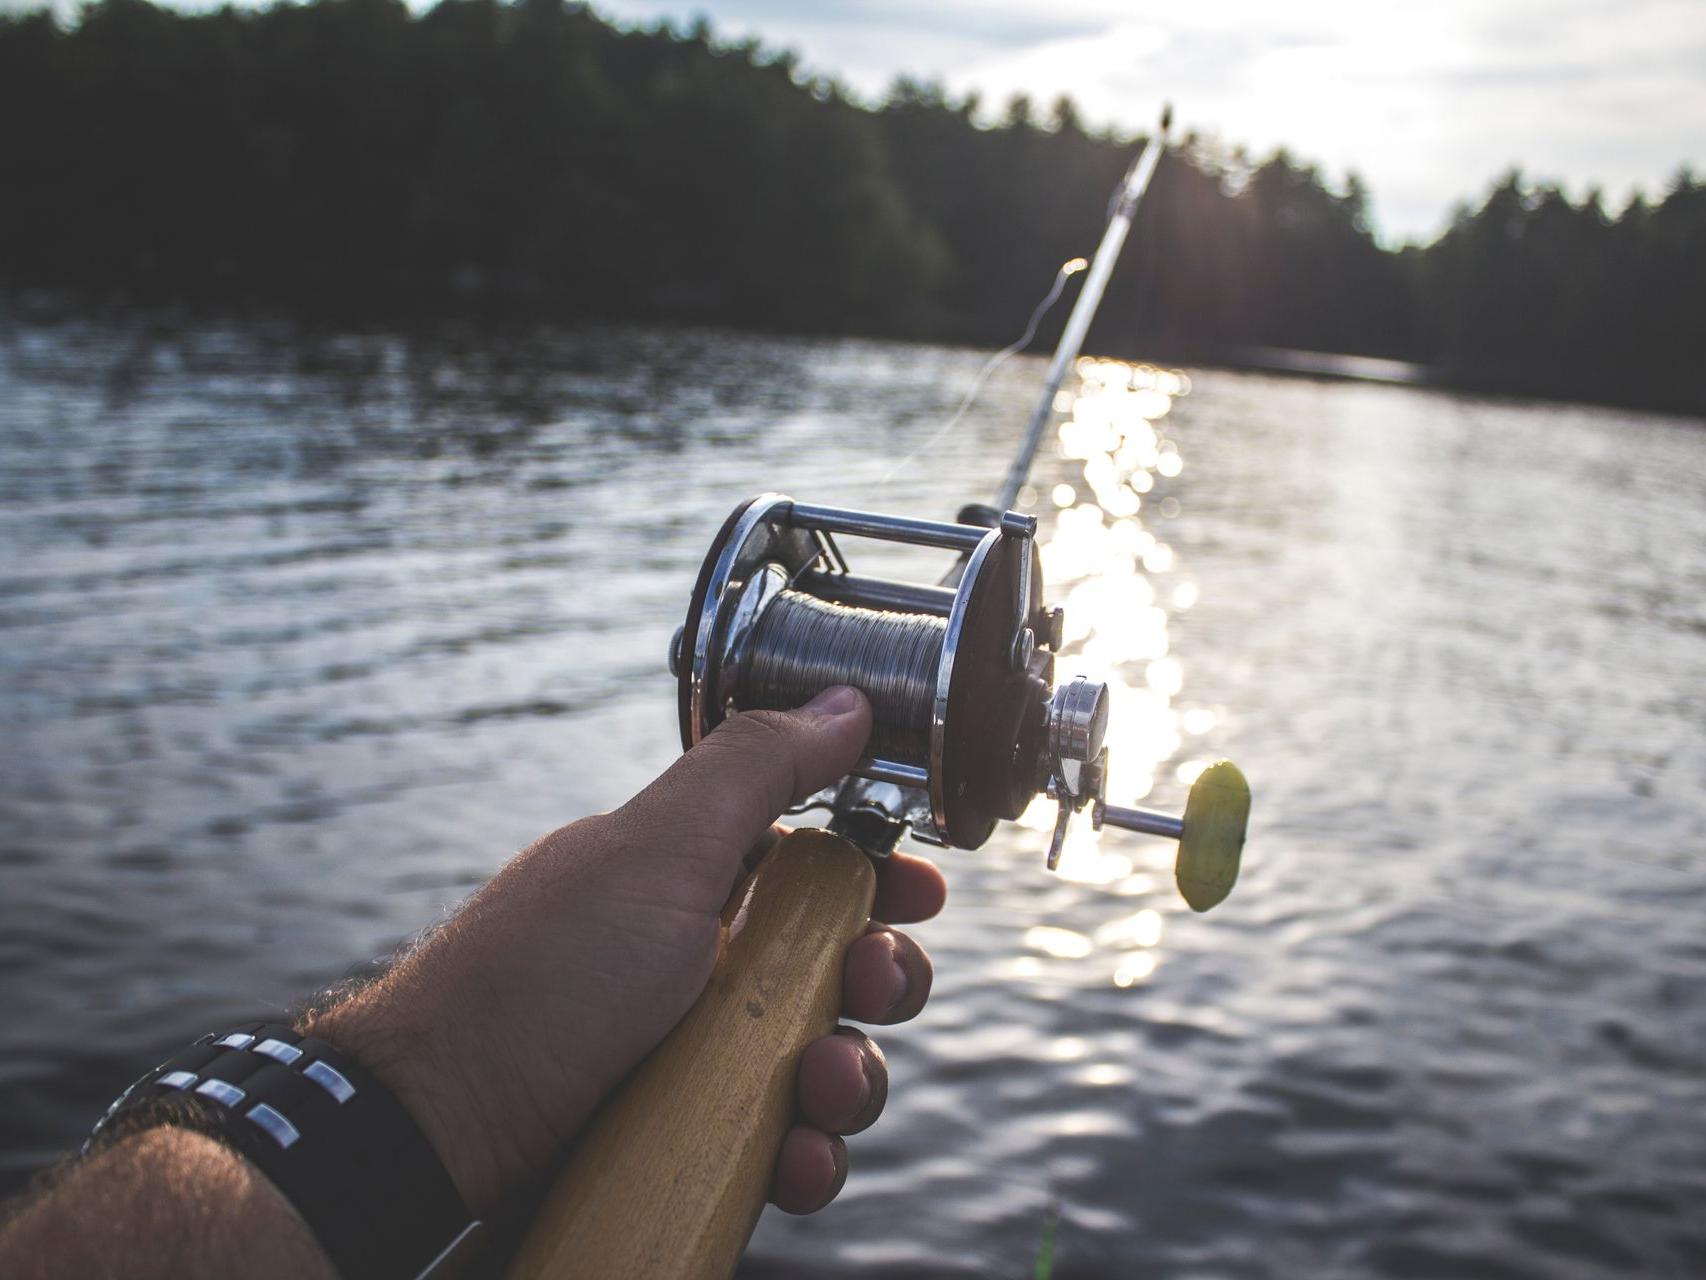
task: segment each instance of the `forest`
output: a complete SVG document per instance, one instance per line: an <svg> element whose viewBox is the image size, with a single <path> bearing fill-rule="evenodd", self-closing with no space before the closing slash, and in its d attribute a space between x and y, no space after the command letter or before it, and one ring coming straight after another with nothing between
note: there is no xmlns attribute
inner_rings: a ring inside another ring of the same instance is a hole
<svg viewBox="0 0 1706 1280"><path fill-rule="evenodd" d="M565 0L448 0L414 13L399 0L333 0L188 14L133 0L100 0L63 24L43 11L0 18L0 289L116 303L281 307L336 319L468 314L715 325L996 345L1012 338L1062 260L1094 248L1111 192L1140 140L1088 126L1071 101L987 104L904 79L873 107L783 52L718 39L707 25L626 31ZM1098 352L1232 363L1253 348L1290 348L1418 361L1450 386L1706 412L1706 185L1681 169L1663 194L1617 211L1508 172L1429 245L1385 249L1373 235L1362 181L1336 181L1285 151L1257 159L1214 138L1173 138L1089 344Z"/></svg>

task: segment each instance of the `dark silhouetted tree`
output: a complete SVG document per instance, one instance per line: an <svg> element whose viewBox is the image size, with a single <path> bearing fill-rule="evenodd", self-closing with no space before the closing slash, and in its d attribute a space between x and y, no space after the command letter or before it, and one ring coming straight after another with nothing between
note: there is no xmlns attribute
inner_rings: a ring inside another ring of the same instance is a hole
<svg viewBox="0 0 1706 1280"><path fill-rule="evenodd" d="M624 31L566 0L446 0L418 12L398 0L333 0L189 14L132 0L98 0L64 28L42 13L0 17L0 282L151 300L267 301L320 309L411 314L472 306L583 318L687 321L789 330L890 334L989 344L1008 340L1063 259L1093 251L1109 196L1139 140L1087 129L1077 105L1062 96L1040 123L1031 98L1015 94L991 125L973 94L954 102L940 83L898 79L880 108L860 107L836 81L804 72L795 55L717 39L707 22ZM1684 170L1660 200L1638 200L1613 218L1596 193L1579 202L1511 172L1431 246L1386 251L1373 238L1365 183L1353 173L1340 186L1282 150L1262 160L1190 133L1166 154L1090 340L1103 351L1236 360L1251 348L1289 347L1428 360L1467 385L1706 407L1699 352L1706 343L1706 188Z"/></svg>

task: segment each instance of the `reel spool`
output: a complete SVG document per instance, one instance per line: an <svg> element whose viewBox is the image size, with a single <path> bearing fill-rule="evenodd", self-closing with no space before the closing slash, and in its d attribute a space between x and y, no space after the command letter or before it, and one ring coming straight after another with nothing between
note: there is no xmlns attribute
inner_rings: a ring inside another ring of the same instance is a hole
<svg viewBox="0 0 1706 1280"><path fill-rule="evenodd" d="M1017 819L1037 793L1047 794L1060 805L1047 865L1056 866L1070 818L1089 804L1093 823L1170 837L1181 842L1175 877L1189 905L1201 912L1223 900L1236 880L1249 805L1249 787L1230 761L1212 766L1193 784L1184 817L1105 804L1107 687L1080 677L1057 687L1053 661L1062 641L1063 611L1044 609L1034 517L973 507L962 513L988 524L943 523L803 504L768 493L745 502L729 516L705 558L684 624L672 644L683 746L690 749L730 715L749 710L791 710L832 685L849 684L864 691L874 711L870 752L843 781L805 802L834 812L831 826L877 856L887 854L905 831L930 844L975 849L986 841L999 821ZM835 535L953 550L960 558L941 586L854 575Z"/></svg>

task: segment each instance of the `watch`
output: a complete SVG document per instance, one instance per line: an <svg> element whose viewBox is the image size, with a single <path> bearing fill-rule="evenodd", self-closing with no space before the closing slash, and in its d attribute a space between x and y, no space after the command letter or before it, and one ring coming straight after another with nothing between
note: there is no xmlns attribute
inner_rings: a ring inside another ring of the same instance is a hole
<svg viewBox="0 0 1706 1280"><path fill-rule="evenodd" d="M345 1280L444 1280L475 1254L483 1242L484 1225L469 1212L437 1153L403 1105L362 1066L317 1038L304 1036L283 1025L256 1023L205 1036L136 1081L111 1105L83 1147L85 1156L144 1129L170 1123L212 1136L239 1152L270 1179L298 1211Z"/></svg>

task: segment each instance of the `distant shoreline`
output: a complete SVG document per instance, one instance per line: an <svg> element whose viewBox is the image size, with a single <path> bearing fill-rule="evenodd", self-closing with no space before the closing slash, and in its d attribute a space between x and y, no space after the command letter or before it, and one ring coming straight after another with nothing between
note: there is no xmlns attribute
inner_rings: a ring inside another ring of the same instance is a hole
<svg viewBox="0 0 1706 1280"><path fill-rule="evenodd" d="M0 200L0 290L78 290L83 297L278 307L337 322L449 319L694 324L751 332L873 335L997 348L1014 337L1061 264L1093 247L1140 139L1090 129L1069 97L1046 106L1015 94L992 125L986 103L906 79L874 106L755 43L721 41L709 27L626 29L566 0L513 5L300 3L188 13L139 1L87 6L64 26L42 13L0 18L0 114L20 123L8 136L7 198ZM1106 352L1151 352L1309 376L1347 376L1706 414L1706 183L1682 166L1663 192L1616 211L1510 169L1429 245L1384 249L1370 231L1367 185L1354 173L1338 182L1282 147L1261 158L1190 132L1168 141L1088 342ZM1039 350L1060 334L1064 305L1042 321ZM1349 353L1375 362L1359 365L1291 352ZM1420 361L1425 377L1386 361Z"/></svg>
<svg viewBox="0 0 1706 1280"><path fill-rule="evenodd" d="M1706 424L1706 382L1694 389L1660 387L1648 391L1632 390L1630 394L1611 394L1602 388L1586 382L1574 388L1553 386L1547 379L1505 375L1493 370L1454 370L1448 367L1350 354L1272 347L1226 347L1208 351L1168 350L1161 358L1172 364L1311 379L1382 384L1530 402L1621 408L1684 418Z"/></svg>
<svg viewBox="0 0 1706 1280"><path fill-rule="evenodd" d="M222 324L258 326L309 337L378 330L412 338L470 329L496 334L517 330L638 328L690 332L724 332L819 341L848 339L988 352L991 346L929 337L727 324L680 318L561 316L537 309L507 306L343 308L294 306L274 301L220 302L207 300L143 301L111 296L93 298L70 290L0 290L0 342L16 326L84 320L111 323L135 321L154 331ZM1583 389L1576 392L1487 374L1467 374L1425 364L1349 354L1274 347L1225 347L1203 351L1164 345L1098 347L1092 329L1091 352L1136 362L1320 380L1400 386L1523 401L1622 408L1683 418L1706 426L1706 386L1691 400L1682 393L1611 396ZM1025 355L1046 356L1050 348L1039 340Z"/></svg>

